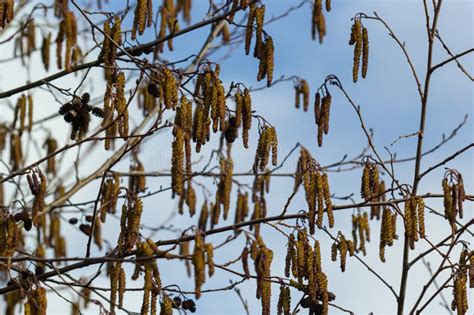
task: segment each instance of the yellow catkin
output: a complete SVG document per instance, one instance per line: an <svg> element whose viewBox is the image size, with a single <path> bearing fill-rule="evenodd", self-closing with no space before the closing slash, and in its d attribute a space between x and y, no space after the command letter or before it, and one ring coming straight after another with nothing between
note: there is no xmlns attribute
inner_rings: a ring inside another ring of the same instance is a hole
<svg viewBox="0 0 474 315"><path fill-rule="evenodd" d="M116 89L115 104L114 106L117 112L118 131L121 137L127 139L129 131L129 117L126 98L125 97L125 75L123 72L119 72L117 76Z"/></svg>
<svg viewBox="0 0 474 315"><path fill-rule="evenodd" d="M149 264L146 264L145 267L144 284L143 297L141 310L141 314L146 315L147 315L150 307L150 301L152 285L152 270Z"/></svg>
<svg viewBox="0 0 474 315"><path fill-rule="evenodd" d="M65 68L70 71L71 65L71 59L73 47L77 42L77 29L76 18L73 12L72 11L68 11L65 15L66 27L66 39L65 62Z"/></svg>
<svg viewBox="0 0 474 315"><path fill-rule="evenodd" d="M367 200L371 199L370 177L370 164L368 163L367 162L364 166L361 181L361 196L364 200L368 201Z"/></svg>
<svg viewBox="0 0 474 315"><path fill-rule="evenodd" d="M163 299L160 305L160 315L173 315L173 303L171 299L166 295L164 295Z"/></svg>
<svg viewBox="0 0 474 315"><path fill-rule="evenodd" d="M213 251L213 247L212 243L207 243L205 244L206 258L206 263L208 267L208 273L209 277L212 277L215 271L214 262L213 255L214 257Z"/></svg>
<svg viewBox="0 0 474 315"><path fill-rule="evenodd" d="M291 234L287 245L287 252L285 260L285 277L289 278L290 276L290 270L296 266L292 266L292 262L294 259L296 254L295 245L295 241L294 236L295 235Z"/></svg>
<svg viewBox="0 0 474 315"><path fill-rule="evenodd" d="M316 181L317 201L317 212L318 214L316 223L319 229L322 229L323 225L324 205L324 185L322 175L318 172L316 175Z"/></svg>
<svg viewBox="0 0 474 315"><path fill-rule="evenodd" d="M247 87L244 91L243 96L242 121L242 133L243 143L245 148L248 148L249 134L249 130L251 129L252 119L252 106L250 93Z"/></svg>
<svg viewBox="0 0 474 315"><path fill-rule="evenodd" d="M325 97L323 98L321 111L322 119L324 134L328 134L329 130L329 129L330 109L332 100L332 98L331 94L327 93Z"/></svg>
<svg viewBox="0 0 474 315"><path fill-rule="evenodd" d="M296 245L296 255L297 265L298 275L297 273L298 282L301 283L303 277L306 273L307 269L306 270L305 257L305 248L306 236L306 232L304 232L300 230L299 232L298 230L298 235Z"/></svg>
<svg viewBox="0 0 474 315"><path fill-rule="evenodd" d="M202 205L199 219L198 224L198 226L199 230L204 231L206 231L209 214L209 209L207 201L204 201L203 205Z"/></svg>
<svg viewBox="0 0 474 315"><path fill-rule="evenodd" d="M49 71L50 61L50 51L52 34L50 33L49 32L47 36L43 38L42 42L41 53L43 65L46 71Z"/></svg>
<svg viewBox="0 0 474 315"><path fill-rule="evenodd" d="M201 295L201 287L205 281L206 277L205 276L205 250L203 240L201 234L197 233L195 237L195 242L194 251L192 257L192 261L194 268L195 287L195 291L196 299L199 299Z"/></svg>
<svg viewBox="0 0 474 315"><path fill-rule="evenodd" d="M270 87L272 83L273 79L274 63L274 45L272 37L268 36L267 36L265 40L265 45L264 43L265 49L265 56L266 60L265 62L266 66L267 86Z"/></svg>
<svg viewBox="0 0 474 315"><path fill-rule="evenodd" d="M340 255L340 267L342 272L345 272L346 266L346 260L348 249L346 241L344 237L344 236L341 235L339 239L338 247Z"/></svg>
<svg viewBox="0 0 474 315"><path fill-rule="evenodd" d="M310 180L309 181L309 185L305 185L305 190L308 207L308 222L311 236L315 232L316 218L316 206L317 182L319 174L312 171L309 175ZM323 223L319 222L321 218L318 211L318 226Z"/></svg>
<svg viewBox="0 0 474 315"><path fill-rule="evenodd" d="M363 27L362 30L362 46L363 44L362 53L362 70L361 72L362 78L365 78L367 73L369 56L369 43L368 32L367 28Z"/></svg>
<svg viewBox="0 0 474 315"><path fill-rule="evenodd" d="M176 133L175 139L172 146L173 147L172 154L172 166L171 170L172 176L172 186L174 194L181 195L183 191L183 184L184 162L184 132L179 128Z"/></svg>
<svg viewBox="0 0 474 315"><path fill-rule="evenodd" d="M166 68L162 68L162 76L161 83L164 94L164 104L167 109L176 109L179 100L178 97L178 89L176 79L170 70Z"/></svg>
<svg viewBox="0 0 474 315"><path fill-rule="evenodd" d="M337 259L337 255L338 247L337 243L333 243L331 247L331 259L332 261L336 261Z"/></svg>
<svg viewBox="0 0 474 315"><path fill-rule="evenodd" d="M325 172L322 176L324 198L326 206L326 210L328 218L329 226L331 229L334 225L334 221L333 206L332 204L330 191L328 179L327 173L326 175Z"/></svg>
<svg viewBox="0 0 474 315"><path fill-rule="evenodd" d="M147 16L147 0L138 0L135 10L134 14L134 18L132 30L132 40L135 40L137 35L137 30L141 36L144 32L146 26Z"/></svg>
<svg viewBox="0 0 474 315"><path fill-rule="evenodd" d="M425 206L424 201L422 197L416 197L417 209L418 219L418 223L420 235L421 238L425 238L425 225L424 210Z"/></svg>
<svg viewBox="0 0 474 315"><path fill-rule="evenodd" d="M353 82L356 83L358 79L360 63L360 59L362 52L362 27L361 23L359 19L356 19L354 23L353 34L354 32L354 40L355 48L354 46L353 68Z"/></svg>
<svg viewBox="0 0 474 315"><path fill-rule="evenodd" d="M319 19L321 18L322 14L322 0L315 0L313 5L312 16L312 22L311 20L312 30L311 28L312 39L315 40L316 38L316 34L318 30Z"/></svg>
<svg viewBox="0 0 474 315"><path fill-rule="evenodd" d="M252 3L249 10L246 28L245 39L245 44L244 46L246 55L248 55L250 51L250 47L253 34L253 24L254 24L256 8L254 3Z"/></svg>
<svg viewBox="0 0 474 315"><path fill-rule="evenodd" d="M99 217L97 217L95 221L93 233L93 238L94 242L98 247L100 251L102 248L102 243L101 222Z"/></svg>

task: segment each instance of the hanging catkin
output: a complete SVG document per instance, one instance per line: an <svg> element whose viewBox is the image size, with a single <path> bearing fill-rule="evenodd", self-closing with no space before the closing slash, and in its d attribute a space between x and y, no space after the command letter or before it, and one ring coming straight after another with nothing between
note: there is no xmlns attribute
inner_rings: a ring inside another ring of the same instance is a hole
<svg viewBox="0 0 474 315"><path fill-rule="evenodd" d="M298 110L300 108L301 100L302 97L303 101L303 110L306 112L308 110L309 104L309 95L310 91L309 90L309 86L306 80L302 79L298 81L298 83L294 85L295 95L295 106Z"/></svg>
<svg viewBox="0 0 474 315"><path fill-rule="evenodd" d="M0 5L0 28L5 28L6 24L10 23L13 19L14 15L14 0L6 0L1 2Z"/></svg>
<svg viewBox="0 0 474 315"><path fill-rule="evenodd" d="M152 25L153 13L152 9L153 5L151 0L138 0L135 8L133 25L132 30L132 40L136 40L137 32L142 36L146 27L150 27Z"/></svg>
<svg viewBox="0 0 474 315"><path fill-rule="evenodd" d="M369 43L368 32L367 28L363 27L362 30L362 46L363 44L362 53L362 73L361 71L362 78L365 78L367 73L368 66L369 52Z"/></svg>
<svg viewBox="0 0 474 315"><path fill-rule="evenodd" d="M351 45L355 45L354 49L353 66L353 82L356 83L358 79L359 74L360 60L363 48L363 44L362 25L360 19L354 19L354 23L351 30L351 34L349 44ZM367 48L368 49L368 45Z"/></svg>
<svg viewBox="0 0 474 315"><path fill-rule="evenodd" d="M206 278L205 273L205 249L203 240L201 234L198 232L195 237L195 242L194 251L192 257L192 261L194 268L195 289L195 293L196 299L199 299L201 295L201 287L204 283Z"/></svg>
<svg viewBox="0 0 474 315"><path fill-rule="evenodd" d="M46 71L49 71L50 61L50 51L52 34L50 33L48 33L48 35L44 37L43 38L42 42L41 53L43 65Z"/></svg>
<svg viewBox="0 0 474 315"><path fill-rule="evenodd" d="M56 140L53 138L49 137L46 141L44 145L45 146L47 151L47 155L51 155L52 154L58 149L58 145ZM56 157L52 156L47 160L47 165L46 172L55 175L56 173L56 169L55 158Z"/></svg>
<svg viewBox="0 0 474 315"><path fill-rule="evenodd" d="M277 159L278 141L275 128L273 127L265 126L261 132L255 156L253 170L255 174L259 171L257 170L264 171L269 161L270 155L270 149L272 153L272 165L276 166L278 162Z"/></svg>

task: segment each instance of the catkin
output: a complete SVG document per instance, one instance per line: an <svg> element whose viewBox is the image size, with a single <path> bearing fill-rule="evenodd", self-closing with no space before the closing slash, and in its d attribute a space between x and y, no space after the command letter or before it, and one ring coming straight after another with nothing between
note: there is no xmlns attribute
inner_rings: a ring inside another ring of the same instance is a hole
<svg viewBox="0 0 474 315"><path fill-rule="evenodd" d="M416 197L417 210L418 218L418 223L420 236L421 238L425 238L425 227L424 210L425 206L424 201L422 197Z"/></svg>
<svg viewBox="0 0 474 315"><path fill-rule="evenodd" d="M265 126L261 132L255 156L253 170L255 174L259 171L257 170L264 171L269 161L270 151L271 149L272 155L272 165L276 166L278 162L277 152L278 148L278 143L276 131L274 127Z"/></svg>
<svg viewBox="0 0 474 315"><path fill-rule="evenodd" d="M43 65L46 71L49 71L50 59L50 51L52 34L51 33L47 33L49 34L45 37L43 37L41 51L41 53Z"/></svg>
<svg viewBox="0 0 474 315"><path fill-rule="evenodd" d="M132 30L132 40L135 40L137 35L137 29L139 33L142 36L147 25L147 19L152 19L152 17L147 17L148 15L152 15L153 13L148 10L152 9L152 5L148 6L147 4L147 0L138 0L135 10L134 14L134 18Z"/></svg>
<svg viewBox="0 0 474 315"><path fill-rule="evenodd" d="M125 96L125 75L123 72L119 72L116 79L116 91L115 102L114 106L117 113L118 117L117 117L118 131L121 137L122 137L126 140L128 138L129 128L129 117L127 103Z"/></svg>
<svg viewBox="0 0 474 315"><path fill-rule="evenodd" d="M247 88L244 90L243 97L242 118L242 133L243 143L245 148L248 148L249 134L249 130L251 129L252 119L252 104L249 90Z"/></svg>
<svg viewBox="0 0 474 315"><path fill-rule="evenodd" d="M162 301L160 304L160 315L173 315L173 303L171 299L166 295L165 294Z"/></svg>
<svg viewBox="0 0 474 315"><path fill-rule="evenodd" d="M309 92L310 94L309 86L306 80L302 79L294 86L295 94L295 106L298 110L300 108L301 100L302 97L303 101L303 110L306 112L308 110L309 104Z"/></svg>
<svg viewBox="0 0 474 315"><path fill-rule="evenodd" d="M353 82L356 83L358 79L360 62L360 58L362 53L363 44L362 33L362 25L360 20L359 19L355 19L352 29L351 34L351 39L349 43L350 45L354 45L355 44L354 50L353 65Z"/></svg>
<svg viewBox="0 0 474 315"><path fill-rule="evenodd" d="M205 280L205 250L204 245L201 234L198 232L195 237L195 244L194 251L192 257L192 261L194 268L195 287L195 291L196 299L199 299L201 295L201 287Z"/></svg>
<svg viewBox="0 0 474 315"><path fill-rule="evenodd" d="M333 209L330 192L329 187L328 177L325 173L322 175L323 193L326 206L326 210L328 218L329 226L331 229L334 225L334 218Z"/></svg>
<svg viewBox="0 0 474 315"><path fill-rule="evenodd" d="M368 66L369 50L369 43L368 32L367 28L363 27L362 30L362 46L363 44L362 53L362 73L361 71L362 78L365 78L367 73Z"/></svg>
<svg viewBox="0 0 474 315"><path fill-rule="evenodd" d="M14 15L14 0L4 0L0 5L0 28L5 28L6 24L10 23L13 19Z"/></svg>
<svg viewBox="0 0 474 315"><path fill-rule="evenodd" d="M176 135L172 147L172 166L171 170L172 176L172 184L173 194L181 195L183 191L183 186L184 162L184 133L181 129L177 129Z"/></svg>
<svg viewBox="0 0 474 315"><path fill-rule="evenodd" d="M267 36L265 40L264 47L265 45L265 56L266 62L265 60L266 69L267 83L267 87L270 87L272 83L273 79L274 63L274 45L273 40L271 36Z"/></svg>
<svg viewBox="0 0 474 315"><path fill-rule="evenodd" d="M70 70L71 68L71 61L73 46L77 44L77 27L76 18L73 12L69 11L65 13L65 19L66 27L65 31L66 39L65 62L65 66L66 70Z"/></svg>

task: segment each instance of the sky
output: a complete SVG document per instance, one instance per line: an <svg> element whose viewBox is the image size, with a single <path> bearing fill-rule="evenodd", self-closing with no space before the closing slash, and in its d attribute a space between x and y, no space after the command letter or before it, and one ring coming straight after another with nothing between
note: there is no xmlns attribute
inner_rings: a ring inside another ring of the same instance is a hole
<svg viewBox="0 0 474 315"><path fill-rule="evenodd" d="M403 53L380 22L373 20L362 21L369 31L370 47L368 77L352 84L352 61L353 47L347 44L354 15L360 11L372 16L374 11L384 19L405 46L421 79L425 76L427 44L422 1L401 0L397 1L339 1L335 0L331 12L326 13L327 34L322 45L311 40L310 26L311 10L307 3L287 16L265 27L275 42L275 78L297 76L306 79L312 92L318 88L329 73L337 75L349 95L360 108L365 124L374 131L374 143L384 158L389 158L389 152L400 158L413 157L416 150L416 137L397 138L417 132L419 121L420 101L414 80ZM338 90L330 89L333 99L329 132L321 149L317 145L313 113L295 109L293 82L285 81L266 89L252 93L253 108L275 126L278 134L280 159L287 155L297 142L306 147L321 165L327 165L346 155L350 158L358 155L367 144L355 111ZM429 101L424 146L425 150L434 147L469 115L466 122L453 139L422 160L422 171L473 141L473 115L474 101L472 83L452 62L433 74ZM345 274L339 271L339 262L330 261L331 240L320 230L314 236L320 241L323 255L323 269L328 276L330 290L336 294L336 304L357 314L395 314L396 303L389 290L357 260L349 257ZM454 54L473 47L473 1L445 1L439 21L439 32ZM221 62L221 78L227 88L231 82L241 82L250 87L263 86L255 80L259 63L253 57L244 55L244 48L240 45L208 57L213 61ZM171 230L196 223L197 218L176 215L177 201L170 198L169 191L144 200L143 222L150 226L165 224ZM386 252L387 262L383 265L378 258L379 221L371 221L372 238L364 261L392 285L398 293L403 243L400 239ZM169 144L173 140L169 132L164 132L143 143L139 159L152 171L170 170ZM245 314L238 296L233 290L203 295L197 302L197 314ZM29 71L19 70L20 62L0 63L0 92L23 84L29 78L35 80L45 76L38 54L33 54ZM346 196L353 193L355 200L360 200L359 193L361 169L350 172L329 172L329 178L332 192L337 196ZM163 55L169 60L179 60L197 51L209 32L208 27L175 39L175 51ZM272 178L271 191L267 196L269 216L280 213L292 189L292 178ZM286 239L269 226L262 226L262 233L268 247L274 250L272 274L283 275ZM159 260L163 284L177 284L185 291L194 291L194 280L186 278L184 264ZM239 138L233 148L234 172L246 172L252 167L257 136L255 125L250 137L252 145L248 150L243 149ZM423 285L430 277L428 270L420 262L410 272L407 295L407 310L411 308ZM445 166L457 169L463 174L467 193L474 191L473 152L469 151ZM46 117L55 112L59 106L45 90L35 89L34 94L36 102L35 117ZM433 242L445 237L451 228L445 220L427 213L427 234ZM87 238L64 221L63 228L67 234L70 255L82 255ZM260 314L260 301L255 299L255 282L249 280L238 286L248 305L251 314ZM441 192L441 179L445 169L440 168L424 178L420 185L419 193ZM87 174L110 154L96 149L82 158L79 177ZM243 246L243 239L239 238L236 242L222 247L216 254L216 263L222 263L239 256ZM336 226L330 231L334 234L340 231L350 237L352 209L335 212ZM264 1L267 5L266 18L280 15L290 7L298 5L300 1ZM87 80L91 95L100 97L103 92L102 69L93 69ZM203 285L203 289L221 287L240 279L219 271ZM401 181L411 184L414 162L394 164L394 172ZM70 310L70 305L60 297L50 294L49 305L51 314L61 314ZM62 119L55 119L46 124L53 129L54 136L65 142L69 131ZM96 181L79 192L71 201L94 200L100 182ZM104 238L108 238L113 246L119 230L118 221L111 217L104 226ZM142 299L140 292L127 295L126 308L139 313ZM207 9L206 0L194 0L192 22L199 21ZM304 195L301 190L290 205L289 214L307 208ZM54 82L58 87L74 87L82 76L70 75ZM169 186L169 178L147 178L150 191ZM51 181L63 180L70 185L74 177L66 177L73 163L64 163L59 176ZM440 299L435 299L426 310L426 314L447 314L439 304ZM440 45L436 42L433 58L436 64L449 57ZM280 171L284 173L294 172L298 156L293 154ZM474 74L473 54L460 59L467 71ZM154 240L175 238L176 232L164 231L153 235ZM103 9L112 11L123 8L123 1L112 1ZM72 273L76 277L93 275L97 268L88 268ZM11 47L0 45L1 59L11 56ZM428 259L433 267L440 263L439 255L433 254ZM114 170L128 170L129 159L125 159ZM442 202L429 200L429 205L442 212ZM466 220L472 217L473 205L466 202ZM417 253L429 248L429 244L419 241L416 249ZM273 285L272 305L276 307L278 286ZM215 192L215 182L202 180L210 191ZM204 159L218 141L212 141L203 153ZM72 162L78 151L73 150L63 160ZM99 277L96 286L108 286L108 279ZM138 40L142 43L154 39L150 32ZM0 100L0 105L16 103L16 96L6 100ZM132 115L132 125L136 125L141 116L135 111ZM230 234L211 237L217 244ZM83 314L96 314L98 309L91 306ZM450 304L452 291L446 289L444 295ZM241 180L252 185L253 180L250 176ZM105 254L94 247L93 256ZM440 277L439 284L449 276L447 272ZM66 218L80 215L72 210ZM1 122L10 114L2 111ZM71 296L69 289L63 289L64 296ZM37 149L30 145L32 159ZM141 282L128 282L134 287L139 287ZM294 302L301 296L292 291ZM334 200L334 204L342 204L348 201ZM195 169L201 169L205 162L200 162ZM236 271L241 268L238 262L233 267ZM338 310L330 309L330 314L338 314ZM144 228L141 233L148 235L150 231ZM59 96L59 103L68 101ZM398 219L399 235L402 222ZM198 199L198 208L202 201L201 195ZM37 129L42 136L46 131ZM427 296L434 292L432 286ZM221 222L219 227L230 223ZM459 258L455 251L453 259Z"/></svg>

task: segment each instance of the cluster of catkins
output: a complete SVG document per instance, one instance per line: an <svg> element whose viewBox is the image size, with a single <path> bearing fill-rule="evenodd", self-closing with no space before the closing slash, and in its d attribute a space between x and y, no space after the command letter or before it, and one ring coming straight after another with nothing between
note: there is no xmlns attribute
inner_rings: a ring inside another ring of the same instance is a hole
<svg viewBox="0 0 474 315"><path fill-rule="evenodd" d="M451 305L452 311L457 311L457 315L463 315L467 313L468 307L467 287L468 267L469 269L469 283L470 288L474 288L474 251L470 251L465 248L460 252L459 265L459 269L455 274L453 278L453 292L452 290L453 299Z"/></svg>
<svg viewBox="0 0 474 315"><path fill-rule="evenodd" d="M268 248L261 237L257 236L255 240L252 243L250 249L250 256L254 262L254 265L257 278L256 298L261 300L262 310L262 315L267 315L271 314L270 310L271 298L271 282L269 281L271 274L271 265L273 258L273 251ZM248 265L246 268L248 272Z"/></svg>
<svg viewBox="0 0 474 315"><path fill-rule="evenodd" d="M263 29L265 10L265 5L257 5L256 3L252 3L249 7L248 19L247 21L245 39L245 52L248 56L250 49L254 29L255 27L255 45L253 55L255 58L259 59L259 69L257 77L258 82L259 81L267 77L267 86L271 86L273 78L274 62L274 45L272 37L265 33L265 35Z"/></svg>
<svg viewBox="0 0 474 315"><path fill-rule="evenodd" d="M288 279L291 275L298 280L290 280L290 285L302 291L307 295L304 307L313 310L319 309L321 314L328 314L328 303L335 298L333 294L328 291L328 278L322 269L321 258L321 253L319 241L315 241L313 246L311 246L306 229L298 229L297 238L292 234L290 235L287 247L287 253L285 261L285 275ZM304 280L308 281L304 285Z"/></svg>
<svg viewBox="0 0 474 315"><path fill-rule="evenodd" d="M425 207L423 198L419 196L415 196L408 199L405 203L404 213L405 219L405 228L407 237L408 237L410 248L413 249L415 248L415 244L419 239L419 237L424 238L425 236L424 210Z"/></svg>
<svg viewBox="0 0 474 315"><path fill-rule="evenodd" d="M208 276L211 277L213 276L215 269L213 258L213 247L212 243L205 243L203 236L200 231L197 231L195 235L194 246L194 250L191 258L192 264L194 268L195 292L196 299L199 299L201 295L201 286L205 283L206 279L206 274L205 269L207 265L208 272Z"/></svg>
<svg viewBox="0 0 474 315"><path fill-rule="evenodd" d="M25 65L24 55L30 57L31 53L36 49L36 27L35 22L33 18L27 20L25 25L21 25L21 31L19 35L15 40L14 45L14 56L21 56L22 64Z"/></svg>
<svg viewBox="0 0 474 315"><path fill-rule="evenodd" d="M343 234L339 232L339 236L337 240L332 244L331 249L331 260L333 261L337 261L337 254L339 250L340 265L341 271L345 273L346 265L347 254L348 252L351 257L355 254L356 247L355 243L351 240L347 240Z"/></svg>
<svg viewBox="0 0 474 315"><path fill-rule="evenodd" d="M101 223L106 223L106 217L107 213L116 214L116 208L119 195L120 185L120 179L118 175L114 173L114 176L110 178L106 179L102 187L101 196L101 204L99 210Z"/></svg>
<svg viewBox="0 0 474 315"><path fill-rule="evenodd" d="M137 99L137 104L138 108L142 110L143 117L145 117L153 111L153 109L157 107L159 99L154 97L151 93L155 91L159 93L159 91L156 91L156 85L152 84L153 80L147 78L147 79L143 80L139 87L138 87L136 99ZM153 91L149 91L150 88Z"/></svg>
<svg viewBox="0 0 474 315"><path fill-rule="evenodd" d="M22 290L18 290L10 292L5 295L6 307L5 314L15 314L15 306L20 303L26 295L27 298L23 306L24 312L25 315L47 315L47 292L45 288L35 284L30 287L28 291Z"/></svg>
<svg viewBox="0 0 474 315"><path fill-rule="evenodd" d="M362 24L360 18L354 18L354 22L351 29L351 33L349 43L349 45L354 45L353 71L353 82L356 83L358 79L359 74L360 60L362 55L362 70L361 72L362 78L365 78L367 73L369 52L369 46L368 31Z"/></svg>
<svg viewBox="0 0 474 315"><path fill-rule="evenodd" d="M309 86L306 80L300 78L294 86L295 94L295 105L296 109L300 109L301 99L302 97L303 103L303 109L305 112L308 110L309 104L309 99L310 91Z"/></svg>
<svg viewBox="0 0 474 315"><path fill-rule="evenodd" d="M33 205L32 208L33 222L37 225L45 226L44 221L45 215L39 215L39 213L43 211L45 204L44 199L46 195L47 182L46 178L39 168L34 169L32 173L27 175L27 178L30 190L34 197Z"/></svg>
<svg viewBox="0 0 474 315"><path fill-rule="evenodd" d="M11 257L15 251L19 242L22 238L19 231L17 227L16 221L13 215L9 214L4 208L0 208L0 256L5 257ZM0 267L0 272L1 270L3 274L3 267Z"/></svg>
<svg viewBox="0 0 474 315"><path fill-rule="evenodd" d="M264 171L268 164L270 156L270 150L272 154L272 165L277 167L278 161L278 140L275 127L264 126L261 131L256 151L255 158L253 166L253 172L256 173L260 170L260 171Z"/></svg>
<svg viewBox="0 0 474 315"><path fill-rule="evenodd" d="M165 39L166 33L171 34L179 31L178 14L181 13L184 20L188 25L191 20L190 12L192 4L192 0L180 0L176 1L176 5L173 0L163 0L159 13L161 20L159 24L159 30L157 38L160 39ZM153 10L153 0L138 0L135 8L131 40L135 40L138 32L139 35L143 35L147 27L151 27L153 24L153 19L154 15ZM155 52L155 57L158 52L163 52L164 44L165 43L161 42L156 45ZM168 40L168 46L170 50L173 50L173 40L171 36Z"/></svg>
<svg viewBox="0 0 474 315"><path fill-rule="evenodd" d="M120 232L117 243L118 243L118 252L122 255L128 252L133 249L133 248L139 240L139 234L140 227L141 217L143 210L143 204L142 200L135 195L128 191L127 198L127 202L123 204L121 217L120 224Z"/></svg>
<svg viewBox="0 0 474 315"><path fill-rule="evenodd" d="M252 105L251 98L249 90L246 87L242 93L240 90L235 93L235 97L236 107L234 120L232 126L236 129L242 126L242 136L244 147L248 149L249 131L251 129L252 119Z"/></svg>
<svg viewBox="0 0 474 315"><path fill-rule="evenodd" d="M352 214L352 232L353 244L354 248L357 252L362 250L363 255L366 255L366 249L365 245L366 241L370 243L370 229L368 215L366 212L362 213L358 212L357 214Z"/></svg>
<svg viewBox="0 0 474 315"><path fill-rule="evenodd" d="M31 95L26 96L23 94L17 101L14 114L13 126L17 131L10 133L10 147L11 151L10 160L13 170L17 169L23 165L22 135L25 130L31 132L33 124L33 99ZM6 138L7 130L6 126L0 132L0 148L3 149Z"/></svg>
<svg viewBox="0 0 474 315"><path fill-rule="evenodd" d="M396 227L397 217L396 213L391 211L390 207L384 207L382 216L380 232L379 255L380 260L384 262L386 261L385 256L385 248L388 244L388 246L393 246L394 240L398 239L398 235L396 233Z"/></svg>
<svg viewBox="0 0 474 315"><path fill-rule="evenodd" d="M322 43L325 35L326 35L326 25L325 18L323 13L323 9L322 0L314 0L312 14L312 27L311 31L312 35L312 39L315 40L317 34L319 38L319 42ZM325 8L328 13L331 9L331 0L325 0Z"/></svg>
<svg viewBox="0 0 474 315"><path fill-rule="evenodd" d="M379 194L384 194L380 190L380 184L379 173L378 169L377 164L371 162L367 159L363 164L364 167L361 179L361 189L360 187L361 198L367 201L375 201L379 199Z"/></svg>
<svg viewBox="0 0 474 315"><path fill-rule="evenodd" d="M24 305L24 314L27 315L35 315L33 314L42 315L47 315L47 293L45 288L39 286L35 289L33 289L28 293L28 297L27 301Z"/></svg>
<svg viewBox="0 0 474 315"><path fill-rule="evenodd" d="M459 218L463 218L463 202L466 197L464 187L463 179L461 173L455 170L451 169L446 172L446 173L442 181L442 185L444 197L444 216L449 222L451 226L453 234L456 230L456 218L459 214Z"/></svg>
<svg viewBox="0 0 474 315"><path fill-rule="evenodd" d="M136 194L137 194L146 190L146 177L142 174L138 174L140 175L133 175L129 177L129 190ZM133 162L130 166L130 172L144 173L144 167L142 163L138 158L138 156L134 155Z"/></svg>
<svg viewBox="0 0 474 315"><path fill-rule="evenodd" d="M269 193L270 180L271 176L270 177L267 170L266 173L262 175L256 175L254 179L252 190L252 201L254 204L254 209L250 220L256 220L261 219L266 217L267 213L266 201L265 197L265 193ZM255 235L260 236L260 223L249 226L250 228L255 230Z"/></svg>
<svg viewBox="0 0 474 315"><path fill-rule="evenodd" d="M163 255L163 252L159 251L155 243L149 239L145 241L137 243L137 258L142 257L150 257L149 260L145 260L140 263L135 265L135 271L132 276L132 280L138 279L141 269L145 269L144 280L143 301L142 303L141 314L148 314L149 309L151 314L156 314L158 294L160 294L162 285L158 266L156 260L153 260L151 257L155 255Z"/></svg>
<svg viewBox="0 0 474 315"><path fill-rule="evenodd" d="M107 85L104 97L104 118L102 122L102 127L105 128L105 132L106 138L104 142L105 149L109 150L114 148L114 140L117 134L118 133L123 139L127 139L129 134L129 116L127 102L125 94L125 86L126 80L124 72L115 73L115 71Z"/></svg>
<svg viewBox="0 0 474 315"><path fill-rule="evenodd" d="M56 38L56 46L57 68L62 69L64 65L67 71L71 69L72 62L75 58L77 61L77 52L73 55L74 50L73 49L77 44L77 36L78 34L76 18L74 12L67 9L63 7L60 16L61 20L59 26L59 31ZM66 41L65 46L65 51L64 62L62 57L63 51L64 41Z"/></svg>
<svg viewBox="0 0 474 315"><path fill-rule="evenodd" d="M332 99L331 95L327 89L324 94L322 90L323 96L321 100L321 95L319 91L315 94L314 112L316 125L318 126L318 131L317 136L318 146L321 147L323 143L323 135L325 134L327 135L329 131L329 126L330 108Z"/></svg>
<svg viewBox="0 0 474 315"><path fill-rule="evenodd" d="M34 105L32 96L29 93L26 97L24 94L18 98L15 109L14 117L13 126L16 126L18 121L19 126L17 127L20 137L25 130L29 131L27 132L31 132L33 124L33 105Z"/></svg>
<svg viewBox="0 0 474 315"><path fill-rule="evenodd" d="M333 208L327 174L323 172L321 168L306 148L301 147L300 154L295 175L295 179L294 192L298 189L301 184L303 185L308 206L308 215L310 234L314 234L316 224L320 230L323 226L323 216L325 211L327 213L328 221L330 227L334 227L334 221Z"/></svg>
<svg viewBox="0 0 474 315"><path fill-rule="evenodd" d="M131 35L132 40L135 40L137 35L137 30L140 35L143 35L146 27L151 27L153 23L153 0L138 0L135 8L133 25L132 30L132 37Z"/></svg>
<svg viewBox="0 0 474 315"><path fill-rule="evenodd" d="M111 84L113 76L115 64L115 60L117 52L118 47L122 44L121 31L121 20L119 16L116 16L113 21L113 23L111 26L111 20L105 22L103 31L104 35L104 40L102 45L102 49L99 56L99 59L102 59L104 63L105 74L105 78L108 83Z"/></svg>

